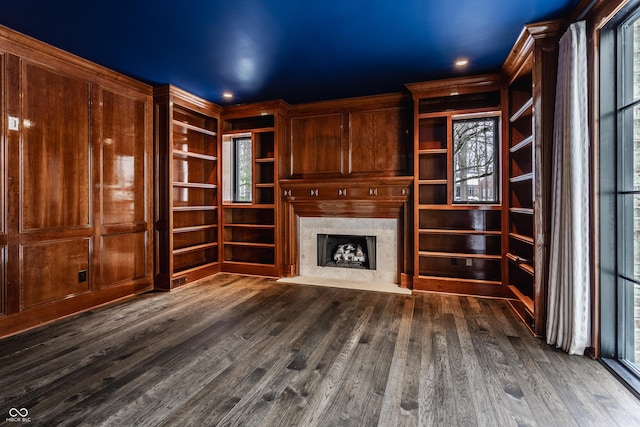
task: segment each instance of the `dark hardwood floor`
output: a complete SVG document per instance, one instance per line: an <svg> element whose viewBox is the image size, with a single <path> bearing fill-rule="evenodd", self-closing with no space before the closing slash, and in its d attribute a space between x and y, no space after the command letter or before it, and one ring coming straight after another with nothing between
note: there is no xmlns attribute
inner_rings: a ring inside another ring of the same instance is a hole
<svg viewBox="0 0 640 427"><path fill-rule="evenodd" d="M257 426L387 426L528 425L551 426L640 426L640 403L598 363L587 358L567 355L530 336L504 301L426 293L408 296L276 283L271 279L222 275L169 293L151 293L112 306L96 309L0 341L0 423L17 425L5 420L11 408L27 408L32 425L132 426L137 425L187 426L230 425Z"/></svg>

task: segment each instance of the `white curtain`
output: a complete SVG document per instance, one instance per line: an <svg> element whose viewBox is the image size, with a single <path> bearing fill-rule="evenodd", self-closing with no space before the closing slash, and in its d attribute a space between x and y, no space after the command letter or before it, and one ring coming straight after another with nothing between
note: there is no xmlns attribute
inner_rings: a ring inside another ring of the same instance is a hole
<svg viewBox="0 0 640 427"><path fill-rule="evenodd" d="M589 152L586 29L584 21L572 24L560 40L553 146L553 170L551 192L551 233L548 240L550 261L548 282L547 325L547 342L572 354L583 354L586 347L590 345L591 300L590 296L589 213Z"/></svg>

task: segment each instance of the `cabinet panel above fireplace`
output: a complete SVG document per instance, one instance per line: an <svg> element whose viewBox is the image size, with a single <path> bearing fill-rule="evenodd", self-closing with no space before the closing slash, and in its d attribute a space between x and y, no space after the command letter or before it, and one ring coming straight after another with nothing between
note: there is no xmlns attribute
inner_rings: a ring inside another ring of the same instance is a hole
<svg viewBox="0 0 640 427"><path fill-rule="evenodd" d="M284 178L304 179L345 178L377 176L407 176L412 174L410 163L413 135L411 100L408 96L401 94L382 95L297 105L290 108L291 135L287 143L285 160L286 164Z"/></svg>

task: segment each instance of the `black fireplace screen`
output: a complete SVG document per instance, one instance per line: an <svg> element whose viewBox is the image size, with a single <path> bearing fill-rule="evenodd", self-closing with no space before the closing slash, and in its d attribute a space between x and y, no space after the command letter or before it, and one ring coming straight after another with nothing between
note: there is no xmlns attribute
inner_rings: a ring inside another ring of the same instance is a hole
<svg viewBox="0 0 640 427"><path fill-rule="evenodd" d="M317 234L317 254L318 266L367 269L376 270L376 236L342 235Z"/></svg>

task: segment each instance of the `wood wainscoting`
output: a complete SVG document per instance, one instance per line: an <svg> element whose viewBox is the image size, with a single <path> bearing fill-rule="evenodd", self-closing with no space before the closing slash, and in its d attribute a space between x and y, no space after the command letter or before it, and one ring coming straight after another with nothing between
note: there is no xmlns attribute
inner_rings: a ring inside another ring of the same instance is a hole
<svg viewBox="0 0 640 427"><path fill-rule="evenodd" d="M0 110L3 116L0 143L1 182L0 217L0 337L76 312L152 288L153 237L152 232L152 108L150 87L10 30L0 27L0 84L2 91Z"/></svg>

